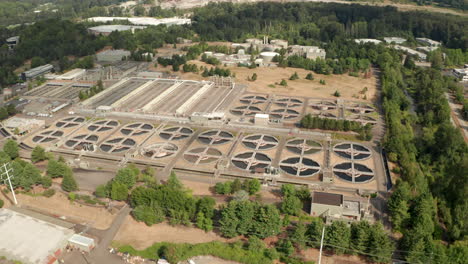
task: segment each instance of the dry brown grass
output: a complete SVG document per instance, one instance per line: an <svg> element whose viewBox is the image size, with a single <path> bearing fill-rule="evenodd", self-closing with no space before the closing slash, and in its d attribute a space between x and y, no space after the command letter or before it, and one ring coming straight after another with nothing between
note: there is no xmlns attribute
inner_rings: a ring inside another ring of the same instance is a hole
<svg viewBox="0 0 468 264"><path fill-rule="evenodd" d="M215 241L221 241L226 242L227 240L213 232L205 232L202 230L194 227L176 226L172 226L166 223L157 224L150 227L143 223L135 221L131 216L128 215L124 223L120 228L114 240L118 243L129 244L135 248L141 250L146 248L157 242L188 243L194 244Z"/></svg>
<svg viewBox="0 0 468 264"><path fill-rule="evenodd" d="M312 81L304 79L310 71L296 68L277 68L261 67L253 69L249 69L244 67L228 67L235 76L235 82L248 85L247 92L261 93L281 95L326 98L337 98L332 95L337 91L341 94L340 98L352 100L357 100L370 102L374 102L376 98L376 88L377 80L373 75L371 78L353 77L346 74L340 75L325 75L312 73L315 79ZM180 71L179 74L182 79L199 80L208 79L202 77L201 74L187 73ZM151 70L172 72L171 66L165 67L158 65L158 67L151 66ZM200 61L193 60L188 62L189 63L210 68L213 66ZM297 71L300 79L292 81L288 78ZM247 80L254 73L258 74L257 80L252 82ZM283 78L289 83L286 87L278 85ZM321 79L326 81L325 85L318 83ZM368 91L364 93L360 93L366 86Z"/></svg>

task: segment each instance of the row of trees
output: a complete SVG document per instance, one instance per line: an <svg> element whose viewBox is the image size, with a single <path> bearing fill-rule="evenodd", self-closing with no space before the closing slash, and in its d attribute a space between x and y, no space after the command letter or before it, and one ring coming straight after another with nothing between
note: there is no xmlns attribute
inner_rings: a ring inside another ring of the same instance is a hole
<svg viewBox="0 0 468 264"><path fill-rule="evenodd" d="M104 89L103 85L102 80L99 80L96 86L93 86L87 90L81 90L78 95L80 100L85 100L103 91Z"/></svg>
<svg viewBox="0 0 468 264"><path fill-rule="evenodd" d="M233 181L219 182L215 185L214 189L217 194L234 194L237 192L242 190L247 192L248 194L249 195L253 195L260 191L261 185L259 180L258 179L254 179L244 180L242 183L238 178Z"/></svg>
<svg viewBox="0 0 468 264"><path fill-rule="evenodd" d="M302 118L300 122L300 126L304 128L311 129L319 129L339 131L353 131L359 133L360 139L368 141L372 139L372 125L370 124L362 125L361 123L354 121L343 120L324 118L317 117L310 114L308 114Z"/></svg>

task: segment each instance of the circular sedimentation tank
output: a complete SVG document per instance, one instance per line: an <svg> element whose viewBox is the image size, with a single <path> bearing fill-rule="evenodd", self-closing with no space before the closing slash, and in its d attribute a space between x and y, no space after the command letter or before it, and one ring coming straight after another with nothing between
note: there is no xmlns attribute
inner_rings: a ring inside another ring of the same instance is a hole
<svg viewBox="0 0 468 264"><path fill-rule="evenodd" d="M272 159L267 155L263 153L255 152L246 152L235 155L231 160L232 164L236 167L243 170L250 171L254 170L258 168L265 168L271 165Z"/></svg>
<svg viewBox="0 0 468 264"><path fill-rule="evenodd" d="M296 156L298 157L293 157L287 158L281 161L279 165L282 170L286 173L293 176L302 177L310 177L320 172L320 167L319 163L309 158L301 156Z"/></svg>
<svg viewBox="0 0 468 264"><path fill-rule="evenodd" d="M270 113L270 117L276 119L294 119L299 117L299 112L295 110L286 108L282 108L280 109L276 109L271 111Z"/></svg>
<svg viewBox="0 0 468 264"><path fill-rule="evenodd" d="M100 120L98 121L97 121L88 126L87 130L94 132L104 132L109 131L113 129L119 125L118 121L112 120Z"/></svg>
<svg viewBox="0 0 468 264"><path fill-rule="evenodd" d="M95 151L95 145L97 142L99 138L99 136L92 134L85 134L77 136L76 136L71 139L66 141L65 144L66 147L72 149L78 150Z"/></svg>
<svg viewBox="0 0 468 264"><path fill-rule="evenodd" d="M161 131L159 135L161 138L166 140L173 141L182 140L188 138L193 134L193 130L191 128L187 127L169 127L171 128L166 128Z"/></svg>
<svg viewBox="0 0 468 264"><path fill-rule="evenodd" d="M198 141L204 144L209 145L219 145L227 143L233 140L234 136L231 132L226 131L222 130L211 130L201 133L198 137Z"/></svg>
<svg viewBox="0 0 468 264"><path fill-rule="evenodd" d="M277 106L284 107L284 108L299 107L303 105L303 101L299 99L293 98L279 98L281 99L276 99L274 102Z"/></svg>
<svg viewBox="0 0 468 264"><path fill-rule="evenodd" d="M272 61L275 56L279 56L280 54L276 52L266 51L267 52L262 52L261 51L260 56L263 60L263 61L267 63Z"/></svg>
<svg viewBox="0 0 468 264"><path fill-rule="evenodd" d="M112 139L106 141L100 145L100 149L104 152L111 153L122 153L127 151L134 146L135 146L136 142L133 139L125 137L121 137Z"/></svg>
<svg viewBox="0 0 468 264"><path fill-rule="evenodd" d="M260 104L266 102L267 100L268 99L264 96L256 95L245 95L247 96L243 96L240 100L241 103L246 104L252 105L256 104Z"/></svg>
<svg viewBox="0 0 468 264"><path fill-rule="evenodd" d="M129 124L122 128L120 131L123 135L131 137L132 136L137 136L149 133L154 127L150 124L144 123L131 123L133 124Z"/></svg>
<svg viewBox="0 0 468 264"><path fill-rule="evenodd" d="M191 149L184 153L184 159L189 162L193 164L207 164L212 163L219 160L222 156L222 152L217 149L212 147L199 147L197 148Z"/></svg>
<svg viewBox="0 0 468 264"><path fill-rule="evenodd" d="M370 149L365 146L361 144L349 142L350 143L341 143L334 146L333 150L335 154L343 158L354 161L355 160L363 160L367 159L371 156L371 152Z"/></svg>
<svg viewBox="0 0 468 264"><path fill-rule="evenodd" d="M322 145L316 141L304 139L293 139L286 142L286 149L291 152L297 154L304 155L317 153L321 151L322 151Z"/></svg>
<svg viewBox="0 0 468 264"><path fill-rule="evenodd" d="M262 111L259 107L253 106L239 106L232 109L231 108L231 113L238 116L253 116L258 113L261 113Z"/></svg>
<svg viewBox="0 0 468 264"><path fill-rule="evenodd" d="M64 134L64 132L60 130L50 130L40 133L40 134L33 137L32 141L36 143L49 143L58 141Z"/></svg>
<svg viewBox="0 0 468 264"><path fill-rule="evenodd" d="M242 140L242 144L246 147L253 150L266 150L274 148L278 145L278 139L273 136L269 135L261 134L253 134L255 135L251 135L245 136Z"/></svg>
<svg viewBox="0 0 468 264"><path fill-rule="evenodd" d="M164 158L172 156L176 154L178 150L178 147L171 143L166 142L162 143L157 143L144 147L141 151L141 155L147 157L147 158L158 159Z"/></svg>
<svg viewBox="0 0 468 264"><path fill-rule="evenodd" d="M359 163L353 162L346 162L335 165L333 168L333 172L335 176L342 180L353 183L363 183L371 181L374 177L374 172L370 168L365 165Z"/></svg>
<svg viewBox="0 0 468 264"><path fill-rule="evenodd" d="M84 117L76 116L74 117L70 117L64 118L59 121L55 123L55 126L59 128L66 128L75 127L79 125L85 121L85 119Z"/></svg>

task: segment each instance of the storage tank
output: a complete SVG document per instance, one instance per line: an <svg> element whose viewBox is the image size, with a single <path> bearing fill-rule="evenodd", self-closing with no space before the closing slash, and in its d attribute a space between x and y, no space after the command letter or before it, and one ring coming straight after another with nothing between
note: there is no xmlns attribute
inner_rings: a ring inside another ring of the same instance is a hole
<svg viewBox="0 0 468 264"><path fill-rule="evenodd" d="M275 52L263 52L261 53L260 54L261 58L262 58L264 63L268 63L272 61L275 56L279 56L279 53Z"/></svg>

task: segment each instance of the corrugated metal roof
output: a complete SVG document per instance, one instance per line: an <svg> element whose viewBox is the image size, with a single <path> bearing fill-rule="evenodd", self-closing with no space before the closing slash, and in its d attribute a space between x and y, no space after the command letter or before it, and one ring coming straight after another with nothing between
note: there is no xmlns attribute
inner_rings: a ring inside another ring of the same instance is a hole
<svg viewBox="0 0 468 264"><path fill-rule="evenodd" d="M320 192L314 192L312 196L312 203L330 205L337 206L341 206L343 202L343 195L339 194L330 193Z"/></svg>

